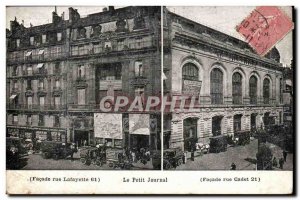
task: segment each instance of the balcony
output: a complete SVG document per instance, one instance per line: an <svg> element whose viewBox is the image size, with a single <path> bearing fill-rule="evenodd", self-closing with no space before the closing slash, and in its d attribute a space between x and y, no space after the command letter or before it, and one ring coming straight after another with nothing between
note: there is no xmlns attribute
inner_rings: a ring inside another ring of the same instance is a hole
<svg viewBox="0 0 300 200"><path fill-rule="evenodd" d="M23 63L32 63L43 62L55 60L62 59L66 58L68 54L67 52L58 52L54 53L46 53L41 55L21 56L15 56L11 57L11 56L7 58L7 62L9 65Z"/></svg>
<svg viewBox="0 0 300 200"><path fill-rule="evenodd" d="M133 78L129 80L131 81L129 81L132 86L137 87L143 87L151 82L145 77L143 76L136 76Z"/></svg>
<svg viewBox="0 0 300 200"><path fill-rule="evenodd" d="M66 105L48 105L30 104L16 104L10 103L12 104L7 104L6 108L8 109L6 110L23 110L40 111L46 111L50 110L55 111L62 111L66 109Z"/></svg>
<svg viewBox="0 0 300 200"><path fill-rule="evenodd" d="M62 89L60 87L56 87L56 85L53 89L53 96L57 97L62 95Z"/></svg>
<svg viewBox="0 0 300 200"><path fill-rule="evenodd" d="M43 87L38 87L38 90L37 95L40 96L46 96L47 93L45 88Z"/></svg>
<svg viewBox="0 0 300 200"><path fill-rule="evenodd" d="M96 109L96 105L94 104L79 105L77 104L70 104L69 106L68 104L68 109L71 111L75 111L79 110L77 111L86 110L90 110L88 111Z"/></svg>
<svg viewBox="0 0 300 200"><path fill-rule="evenodd" d="M128 41L120 43L118 42L112 42L111 46L105 46L105 44L98 45L94 45L93 48L85 48L75 49L74 47L79 47L77 46L73 46L72 50L71 51L71 56L77 57L91 55L103 54L111 52L115 52L133 50L138 50L142 49L155 47L154 40L155 39L151 38L147 40L135 41Z"/></svg>
<svg viewBox="0 0 300 200"><path fill-rule="evenodd" d="M77 88L82 88L83 89L87 87L86 78L84 77L77 77L76 82L77 83L75 83Z"/></svg>

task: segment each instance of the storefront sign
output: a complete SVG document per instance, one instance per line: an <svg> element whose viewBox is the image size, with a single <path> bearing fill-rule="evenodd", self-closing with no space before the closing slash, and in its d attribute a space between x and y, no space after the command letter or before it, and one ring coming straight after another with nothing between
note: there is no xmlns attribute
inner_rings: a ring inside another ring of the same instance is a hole
<svg viewBox="0 0 300 200"><path fill-rule="evenodd" d="M122 114L99 113L98 113L94 113L94 125L95 137L104 138L122 139Z"/></svg>
<svg viewBox="0 0 300 200"><path fill-rule="evenodd" d="M131 134L148 135L150 134L150 118L148 114L129 114L129 133Z"/></svg>
<svg viewBox="0 0 300 200"><path fill-rule="evenodd" d="M202 83L201 81L184 80L183 81L183 89L182 93L187 95L198 96L199 96Z"/></svg>

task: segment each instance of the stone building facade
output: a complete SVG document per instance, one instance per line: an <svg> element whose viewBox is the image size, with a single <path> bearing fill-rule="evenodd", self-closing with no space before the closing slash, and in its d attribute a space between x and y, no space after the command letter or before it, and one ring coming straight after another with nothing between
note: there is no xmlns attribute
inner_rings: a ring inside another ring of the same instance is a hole
<svg viewBox="0 0 300 200"><path fill-rule="evenodd" d="M192 138L196 139L200 143L209 143L209 138L215 136L222 134L227 135L233 135L236 131L240 131L261 128L270 124L282 124L283 112L282 92L283 88L283 79L282 66L279 62L280 56L276 48L272 50L264 57L259 56L244 42L225 34L172 13L165 9L164 12L164 76L166 77L164 81L164 89L165 95L179 96L186 95L196 97L196 103L192 111L184 110L178 110L164 114L164 148L179 147L185 150L189 150L188 144L188 140Z"/></svg>
<svg viewBox="0 0 300 200"><path fill-rule="evenodd" d="M126 112L110 113L102 113L98 106L104 96L116 96L121 95L145 97L160 93L160 49L159 44L160 32L160 7L127 7L116 9L111 6L99 13L91 14L86 17L81 17L77 9L69 8L69 20L65 20L54 11L52 23L39 26L35 26L26 28L15 20L11 22L11 29L7 31L7 134L33 139L48 140L53 140L52 132L60 132L55 140L74 142L79 146L107 142L114 146L124 147L138 142L135 140L149 140L149 144L155 149L160 146L157 142L160 138L159 124L160 120L160 113L142 113L148 116L149 123L155 121L157 126L154 131L144 136L131 135L124 122L130 120L131 114ZM107 116L117 114L121 116L121 135L118 139L102 137L101 133L95 133L95 122L97 114ZM44 137L38 136L42 130ZM26 133L31 131L31 135Z"/></svg>

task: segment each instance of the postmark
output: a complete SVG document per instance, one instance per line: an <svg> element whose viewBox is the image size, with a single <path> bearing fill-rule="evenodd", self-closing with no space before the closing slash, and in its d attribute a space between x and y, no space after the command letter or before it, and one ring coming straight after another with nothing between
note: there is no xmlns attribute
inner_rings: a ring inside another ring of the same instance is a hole
<svg viewBox="0 0 300 200"><path fill-rule="evenodd" d="M279 8L275 6L261 6L252 11L250 15L239 24L236 29L245 39L245 40L259 55L263 56L277 43L288 33L294 28L293 23L291 19Z"/></svg>

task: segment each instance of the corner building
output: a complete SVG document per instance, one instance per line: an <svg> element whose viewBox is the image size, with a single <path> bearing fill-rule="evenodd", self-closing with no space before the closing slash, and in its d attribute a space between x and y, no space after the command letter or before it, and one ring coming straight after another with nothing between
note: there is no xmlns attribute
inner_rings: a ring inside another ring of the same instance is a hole
<svg viewBox="0 0 300 200"><path fill-rule="evenodd" d="M164 91L165 95L180 96L185 95L196 96L196 103L193 111L181 110L164 114L164 148L179 147L185 150L189 151L188 141L192 138L196 139L200 143L206 144L209 143L209 138L218 135L233 135L238 131L249 130L264 127L271 124L279 124L283 123L283 103L282 99L283 83L283 65L279 63L280 57L278 50L274 48L264 57L257 55L247 43L208 27L190 20L164 9L164 76L166 77L164 81Z"/></svg>
<svg viewBox="0 0 300 200"><path fill-rule="evenodd" d="M69 8L69 20L65 20L55 12L52 13L52 23L39 26L25 27L16 20L11 21L11 28L7 32L7 136L17 136L30 139L51 140L74 142L79 146L108 142L113 147L126 147L142 144L153 149L160 147L160 112L136 114L123 111L103 113L98 106L104 96L112 96L125 95L131 97L140 96L145 100L147 96L160 94L160 28L160 7L127 7L116 9L111 6L100 12L81 17L77 9ZM138 115L144 117L149 130L141 134L129 125L131 121L139 119ZM98 120L101 118L108 119L108 122L117 120L114 128L107 126ZM42 130L43 137L39 136Z"/></svg>

